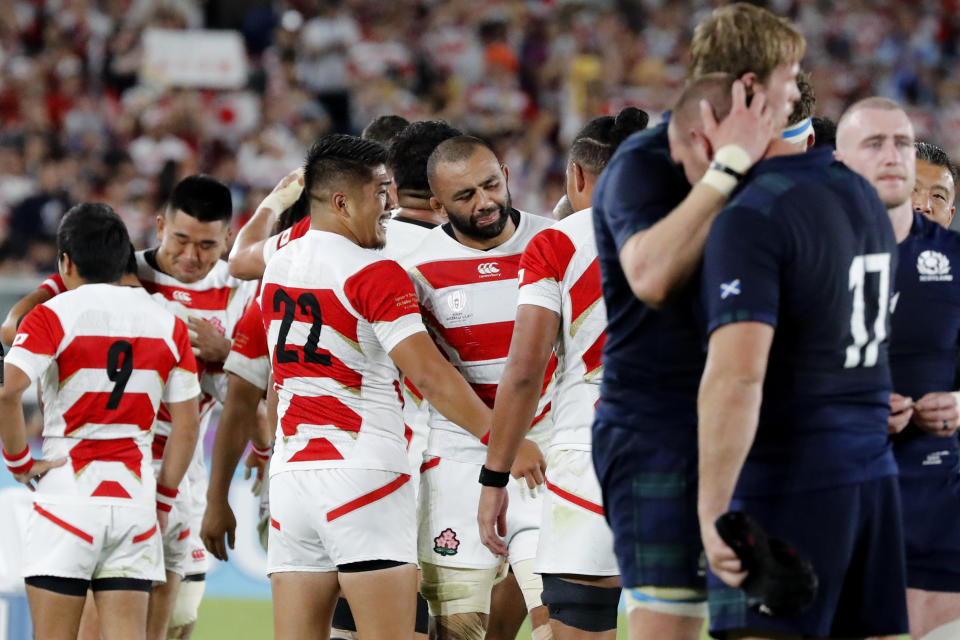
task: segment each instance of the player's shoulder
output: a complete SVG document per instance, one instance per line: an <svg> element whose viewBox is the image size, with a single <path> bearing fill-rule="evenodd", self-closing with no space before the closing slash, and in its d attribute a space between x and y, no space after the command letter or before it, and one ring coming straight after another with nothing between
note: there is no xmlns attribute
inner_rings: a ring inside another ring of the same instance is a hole
<svg viewBox="0 0 960 640"><path fill-rule="evenodd" d="M462 245L454 239L450 237L443 224L425 231L421 238L417 241L409 252L399 257L398 261L405 269L412 269L424 263L447 258L454 258L463 251Z"/></svg>

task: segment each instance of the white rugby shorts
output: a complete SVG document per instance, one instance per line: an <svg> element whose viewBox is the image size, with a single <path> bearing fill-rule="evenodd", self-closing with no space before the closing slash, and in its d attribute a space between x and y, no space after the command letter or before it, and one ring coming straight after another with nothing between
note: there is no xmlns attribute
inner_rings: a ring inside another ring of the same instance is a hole
<svg viewBox="0 0 960 640"><path fill-rule="evenodd" d="M499 566L502 561L481 543L477 521L477 512L481 490L478 480L481 464L457 461L428 455L421 467L420 508L420 520L418 536L419 561L445 567L486 569ZM542 510L542 487L534 493L528 489L525 480L511 478L507 486L509 499L506 542L509 549L510 563L535 558Z"/></svg>
<svg viewBox="0 0 960 640"><path fill-rule="evenodd" d="M591 451L553 448L547 452L546 492L543 502L541 527L535 567L535 572L543 574L573 574L591 576L614 576L619 574L613 547L613 534L605 519L602 506L601 489L594 470Z"/></svg>
<svg viewBox="0 0 960 640"><path fill-rule="evenodd" d="M109 578L127 578L165 582L161 537L155 510L136 506L95 505L37 501L33 503L24 538L24 554L23 577L50 576L90 580Z"/></svg>
<svg viewBox="0 0 960 640"><path fill-rule="evenodd" d="M186 476L190 485L188 507L189 511L188 516L189 532L185 540L186 548L183 569L183 575L195 575L208 573L210 566L209 559L200 535L204 513L206 508L206 495L209 482L205 465L199 464L194 459L189 467Z"/></svg>
<svg viewBox="0 0 960 640"><path fill-rule="evenodd" d="M286 471L270 477L270 508L271 514L267 555L267 573L290 572L335 572L339 565L375 560L389 560L407 563L416 563L416 512L413 487L408 474L368 469L333 468Z"/></svg>

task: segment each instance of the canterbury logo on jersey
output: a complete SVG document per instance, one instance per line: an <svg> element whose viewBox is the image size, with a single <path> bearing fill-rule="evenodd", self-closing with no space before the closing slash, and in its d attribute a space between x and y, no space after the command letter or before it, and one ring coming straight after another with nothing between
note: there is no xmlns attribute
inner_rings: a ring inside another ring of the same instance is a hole
<svg viewBox="0 0 960 640"><path fill-rule="evenodd" d="M174 300L183 304L190 304L192 301L191 295L188 291L180 290L176 290L171 294Z"/></svg>
<svg viewBox="0 0 960 640"><path fill-rule="evenodd" d="M482 263L477 266L478 274L482 276L491 275L496 275L500 274L500 269L497 262L491 262L487 263Z"/></svg>

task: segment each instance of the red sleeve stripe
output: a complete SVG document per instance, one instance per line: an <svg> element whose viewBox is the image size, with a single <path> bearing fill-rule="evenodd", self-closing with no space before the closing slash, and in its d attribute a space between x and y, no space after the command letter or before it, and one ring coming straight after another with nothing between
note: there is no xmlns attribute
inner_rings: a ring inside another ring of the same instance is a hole
<svg viewBox="0 0 960 640"><path fill-rule="evenodd" d="M523 271L523 277L520 286L533 283L543 279L553 279L558 282L562 280L575 253L575 248L569 237L562 232L555 229L545 229L537 234L530 242L524 252L520 262L520 267Z"/></svg>
<svg viewBox="0 0 960 640"><path fill-rule="evenodd" d="M149 539L156 533L158 529L158 525L155 524L152 528L145 532L133 537L132 542L136 544L144 541Z"/></svg>
<svg viewBox="0 0 960 640"><path fill-rule="evenodd" d="M342 516L379 500L394 492L410 480L410 474L400 474L397 478L386 485L366 494L328 512L326 521L330 522Z"/></svg>
<svg viewBox="0 0 960 640"><path fill-rule="evenodd" d="M382 260L369 265L348 278L344 285L344 291L353 306L369 322L390 322L412 313L419 314L419 303L410 276L393 260Z"/></svg>
<svg viewBox="0 0 960 640"><path fill-rule="evenodd" d="M548 479L544 479L547 489L569 502L604 517L604 511L602 506L589 501L565 490L553 484Z"/></svg>
<svg viewBox="0 0 960 640"><path fill-rule="evenodd" d="M18 329L17 336L14 341L14 345L22 348L34 354L39 355L54 356L64 338L64 332L59 318L54 311L44 305L38 305L24 317ZM104 352L104 363L107 357Z"/></svg>
<svg viewBox="0 0 960 640"><path fill-rule="evenodd" d="M256 359L262 357L269 357L267 338L263 323L263 318L258 304L254 301L247 309L235 328L231 350L236 352L250 359Z"/></svg>
<svg viewBox="0 0 960 640"><path fill-rule="evenodd" d="M34 510L42 516L60 527L90 544L93 544L94 540L92 536L76 527L59 518L34 502Z"/></svg>
<svg viewBox="0 0 960 640"><path fill-rule="evenodd" d="M58 274L53 274L44 280L38 288L47 291L51 297L54 297L65 291L66 288L61 276Z"/></svg>

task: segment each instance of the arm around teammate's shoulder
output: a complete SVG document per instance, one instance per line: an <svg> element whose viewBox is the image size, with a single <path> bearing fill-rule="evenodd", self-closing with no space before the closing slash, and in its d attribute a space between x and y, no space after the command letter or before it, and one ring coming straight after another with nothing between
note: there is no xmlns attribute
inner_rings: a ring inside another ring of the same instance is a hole
<svg viewBox="0 0 960 640"><path fill-rule="evenodd" d="M420 331L405 338L389 352L390 357L406 377L410 379L431 405L447 418L478 438L482 438L489 430L491 422L491 412L462 376L441 353L426 332Z"/></svg>

